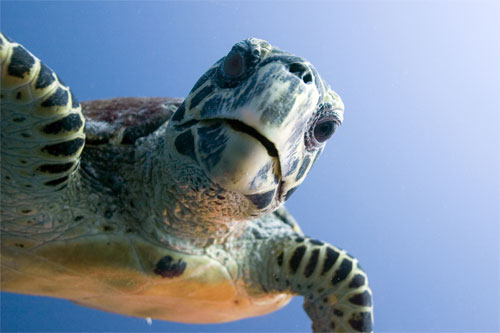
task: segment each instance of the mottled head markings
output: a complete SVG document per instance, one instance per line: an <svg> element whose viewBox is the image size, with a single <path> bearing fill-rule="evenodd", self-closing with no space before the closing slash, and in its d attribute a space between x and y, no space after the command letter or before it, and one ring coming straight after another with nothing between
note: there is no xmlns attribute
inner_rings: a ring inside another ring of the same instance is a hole
<svg viewBox="0 0 500 333"><path fill-rule="evenodd" d="M182 120L184 118L185 112L185 105L183 102L179 107L174 114L172 118L172 120L177 122Z"/></svg>
<svg viewBox="0 0 500 333"><path fill-rule="evenodd" d="M274 196L275 191L273 188L273 190L260 194L258 194L246 195L247 198L260 209L267 207L271 202Z"/></svg>
<svg viewBox="0 0 500 333"><path fill-rule="evenodd" d="M309 165L311 161L309 155L307 155L304 159L295 179L297 181L301 179L304 175L309 166Z"/></svg>
<svg viewBox="0 0 500 333"><path fill-rule="evenodd" d="M335 126L341 122L343 117L343 105L341 99L328 86L311 63L304 59L280 50L263 40L251 38L234 45L230 51L207 70L196 83L183 103L176 111L168 124L166 135L174 141L174 146L186 163L193 163L193 167L206 175L207 183L213 182L222 189L236 194L244 202L250 216L255 217L274 209L284 202L304 180ZM217 205L225 205L224 201L219 201Z"/></svg>
<svg viewBox="0 0 500 333"><path fill-rule="evenodd" d="M171 256L167 255L159 260L156 265L154 271L155 274L160 275L164 278L173 278L182 275L185 270L188 264L180 258L176 262Z"/></svg>
<svg viewBox="0 0 500 333"><path fill-rule="evenodd" d="M207 166L208 170L214 168L221 159L225 149L228 138L223 129L222 123L218 122L206 127L202 127L197 129L198 139L198 148L200 155L201 159Z"/></svg>
<svg viewBox="0 0 500 333"><path fill-rule="evenodd" d="M196 157L194 143L194 137L190 129L177 136L175 140L175 147L180 154L185 155L196 161Z"/></svg>
<svg viewBox="0 0 500 333"><path fill-rule="evenodd" d="M197 93L190 99L190 108L194 108L203 100L210 94L214 91L214 87L210 85L207 85Z"/></svg>
<svg viewBox="0 0 500 333"><path fill-rule="evenodd" d="M288 200L291 195L297 190L298 186L293 188L292 188L286 193L285 200Z"/></svg>

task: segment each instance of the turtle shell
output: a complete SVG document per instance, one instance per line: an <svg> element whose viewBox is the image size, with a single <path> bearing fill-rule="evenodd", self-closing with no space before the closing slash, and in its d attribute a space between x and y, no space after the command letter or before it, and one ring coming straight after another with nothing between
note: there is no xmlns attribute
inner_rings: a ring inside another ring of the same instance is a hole
<svg viewBox="0 0 500 333"><path fill-rule="evenodd" d="M100 145L109 143L114 145L129 144L133 144L138 138L146 136L153 132L163 124L168 121L177 108L182 104L183 98L155 97L119 97L110 99L98 100L94 100L81 103L83 112L87 120L85 129L86 139L86 145Z"/></svg>

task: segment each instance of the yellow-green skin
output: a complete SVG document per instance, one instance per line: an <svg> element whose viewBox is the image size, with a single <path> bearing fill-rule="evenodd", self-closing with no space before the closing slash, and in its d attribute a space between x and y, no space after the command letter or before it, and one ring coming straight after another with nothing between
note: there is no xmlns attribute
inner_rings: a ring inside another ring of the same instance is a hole
<svg viewBox="0 0 500 333"><path fill-rule="evenodd" d="M170 113L166 122L150 134L127 143L127 130L95 119L87 119L87 143L84 148L84 118L80 106L69 89L61 83L56 74L18 44L10 41L0 34L2 136L1 257L1 289L5 291L65 298L79 304L126 315L191 323L216 323L265 314L284 306L293 295L305 295L305 310L312 319L314 331L371 331L373 318L371 295L366 275L350 255L330 245L304 236L291 216L280 206L302 181L323 148L325 142L314 142L309 131L321 119L328 117L338 123L342 121L343 105L338 96L329 89L309 63L272 47L265 41L250 39L235 45L234 50L259 56L254 59L255 73L234 81L218 74L224 59L218 62L200 79L182 105L167 102L161 105ZM219 109L215 115L205 110L216 101ZM129 103L128 99L115 99L98 104ZM214 132L218 135L207 141L205 136Z"/></svg>
<svg viewBox="0 0 500 333"><path fill-rule="evenodd" d="M2 289L6 291L63 298L69 299L79 304L117 313L134 316L191 323L209 323L224 322L269 313L287 304L291 296L287 293L263 293L260 288L250 289L244 279L238 276L238 269L235 262L225 265L207 255L188 255L162 247L154 245L135 235L111 234L103 234L62 242L54 242L29 251L30 243L25 239L2 239ZM163 257L171 257L173 261L186 263L186 267L181 277L164 278L160 275L153 274L157 262ZM15 244L23 244L24 248L20 248Z"/></svg>

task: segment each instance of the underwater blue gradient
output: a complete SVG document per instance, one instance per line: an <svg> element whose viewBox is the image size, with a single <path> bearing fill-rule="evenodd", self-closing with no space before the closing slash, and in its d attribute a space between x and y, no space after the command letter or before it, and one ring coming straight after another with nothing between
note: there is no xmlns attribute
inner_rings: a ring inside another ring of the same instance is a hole
<svg viewBox="0 0 500 333"><path fill-rule="evenodd" d="M252 36L262 38L280 47L310 60L345 102L345 121L304 183L286 204L307 234L346 249L360 260L370 279L375 301L375 330L380 331L499 331L499 215L500 7L497 1L325 2L300 1L252 2L59 2L1 1L1 31L24 45L54 69L82 100L121 96L185 96L200 75L214 62L224 55L236 41ZM2 293L1 298L1 331L142 331L146 332L235 331L310 331L310 323L301 306L302 300L296 297L289 306L270 315L219 325L189 325L153 320L151 327L142 319L120 316L78 306L64 300Z"/></svg>

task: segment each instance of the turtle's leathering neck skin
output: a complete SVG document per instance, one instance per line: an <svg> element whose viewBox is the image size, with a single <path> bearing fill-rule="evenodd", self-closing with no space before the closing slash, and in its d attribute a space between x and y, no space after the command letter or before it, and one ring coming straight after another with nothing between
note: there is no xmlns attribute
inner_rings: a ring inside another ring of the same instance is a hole
<svg viewBox="0 0 500 333"><path fill-rule="evenodd" d="M185 322L222 322L267 313L285 305L293 294L305 295L305 309L312 320L314 331L371 331L373 318L371 295L366 276L353 257L331 245L306 237L282 205L304 179L343 117L343 103L321 78L313 66L304 59L279 50L263 40L251 38L238 43L200 78L185 100L168 98L120 98L83 103L83 110L69 88L63 84L54 72L21 46L0 34L2 143L2 290L66 298L83 305L124 314Z"/></svg>

